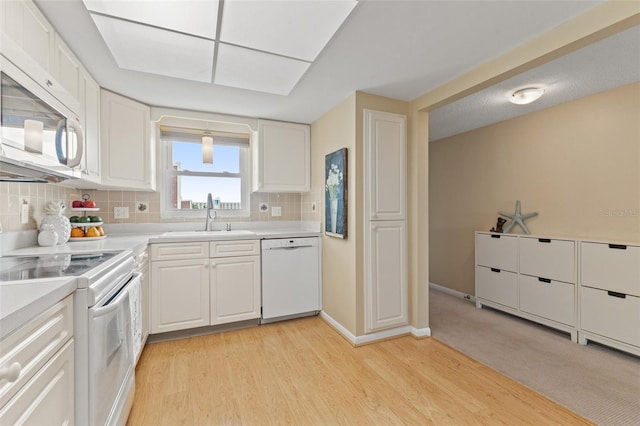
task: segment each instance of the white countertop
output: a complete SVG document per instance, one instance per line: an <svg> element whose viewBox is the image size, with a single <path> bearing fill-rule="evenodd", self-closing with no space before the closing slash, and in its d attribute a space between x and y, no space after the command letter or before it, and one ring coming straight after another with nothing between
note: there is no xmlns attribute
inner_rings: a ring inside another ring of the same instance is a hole
<svg viewBox="0 0 640 426"><path fill-rule="evenodd" d="M26 281L12 281L0 283L0 339L2 339L58 302L74 292L76 288L76 280L73 276L50 279L37 279Z"/></svg>

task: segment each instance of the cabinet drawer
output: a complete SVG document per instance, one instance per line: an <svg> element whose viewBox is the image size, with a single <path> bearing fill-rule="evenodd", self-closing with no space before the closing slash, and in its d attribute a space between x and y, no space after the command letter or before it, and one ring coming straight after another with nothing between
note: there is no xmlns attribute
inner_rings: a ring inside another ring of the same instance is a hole
<svg viewBox="0 0 640 426"><path fill-rule="evenodd" d="M493 270L489 268L481 266L476 266L476 296L488 300L516 309L518 304L517 274L512 272L501 270Z"/></svg>
<svg viewBox="0 0 640 426"><path fill-rule="evenodd" d="M210 258L220 257L245 256L256 255L260 255L260 244L259 240L236 240L234 241L214 241L210 242Z"/></svg>
<svg viewBox="0 0 640 426"><path fill-rule="evenodd" d="M581 285L628 294L640 297L640 246L622 246L613 244L581 242Z"/></svg>
<svg viewBox="0 0 640 426"><path fill-rule="evenodd" d="M575 316L575 285L559 281L549 280L550 282L542 281L537 277L525 275L520 275L519 281L520 291L519 295L520 305L520 310L535 315L572 326L576 325Z"/></svg>
<svg viewBox="0 0 640 426"><path fill-rule="evenodd" d="M580 289L581 305L581 329L632 345L640 346L640 298L628 295L624 298L617 297L609 295L607 291L583 287Z"/></svg>
<svg viewBox="0 0 640 426"><path fill-rule="evenodd" d="M155 244L151 245L151 261L172 260L192 259L197 258L209 258L209 242L193 242L191 243L175 243Z"/></svg>
<svg viewBox="0 0 640 426"><path fill-rule="evenodd" d="M537 277L542 277L569 283L576 283L575 248L575 242L572 241L540 238L531 238L521 237L519 240L520 244L519 249L519 272L525 274Z"/></svg>
<svg viewBox="0 0 640 426"><path fill-rule="evenodd" d="M490 234L476 234L476 264L488 267L515 272L517 271L517 247L518 241L516 237L504 235Z"/></svg>
<svg viewBox="0 0 640 426"><path fill-rule="evenodd" d="M0 341L0 368L10 367L13 363L20 363L20 372L17 380L11 383L6 380L0 380L0 406L4 405L73 335L73 296L69 296L46 311L32 321Z"/></svg>

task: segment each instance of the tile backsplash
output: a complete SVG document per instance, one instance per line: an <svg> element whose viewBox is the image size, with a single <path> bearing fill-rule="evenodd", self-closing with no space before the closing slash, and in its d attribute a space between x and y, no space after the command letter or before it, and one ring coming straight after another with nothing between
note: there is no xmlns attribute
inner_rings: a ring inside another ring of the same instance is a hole
<svg viewBox="0 0 640 426"><path fill-rule="evenodd" d="M72 201L82 199L83 194L88 194L100 209L99 214L107 224L125 223L198 222L202 220L160 219L160 192L85 190L73 189L54 184L20 183L0 182L0 223L4 232L37 229L39 221L43 218L46 204L51 201L64 201L67 207L65 214L71 216L69 209ZM306 193L251 193L250 221L282 221L321 220L321 191ZM25 224L21 224L19 207L22 199L26 199L29 204L29 221ZM114 207L129 207L129 219L114 219ZM271 216L272 207L281 207L281 216ZM247 221L247 218L226 218L225 221ZM313 212L313 203L316 207Z"/></svg>

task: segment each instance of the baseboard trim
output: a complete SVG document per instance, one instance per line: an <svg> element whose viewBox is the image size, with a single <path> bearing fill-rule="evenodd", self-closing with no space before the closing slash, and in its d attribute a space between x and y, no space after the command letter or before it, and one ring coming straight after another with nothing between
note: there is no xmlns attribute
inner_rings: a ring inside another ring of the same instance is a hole
<svg viewBox="0 0 640 426"><path fill-rule="evenodd" d="M430 288L450 295L475 303L475 296L474 296L446 287L430 282L429 285Z"/></svg>
<svg viewBox="0 0 640 426"><path fill-rule="evenodd" d="M410 325L384 330L360 336L355 336L337 321L325 312L321 310L320 317L324 320L337 331L354 346L360 346L411 334L414 338L422 338L431 336L431 331L429 327L419 329Z"/></svg>

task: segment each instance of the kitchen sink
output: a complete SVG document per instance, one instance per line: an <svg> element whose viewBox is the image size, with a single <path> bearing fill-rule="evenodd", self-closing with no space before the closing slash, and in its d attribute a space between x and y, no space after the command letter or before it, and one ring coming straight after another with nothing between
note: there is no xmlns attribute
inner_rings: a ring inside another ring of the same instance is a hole
<svg viewBox="0 0 640 426"><path fill-rule="evenodd" d="M216 237L224 238L236 236L248 236L255 235L254 231L244 230L230 230L232 231L220 230L207 231L203 230L197 230L193 231L170 231L163 234L163 236L183 237L196 236L198 237L205 236L213 238L218 238Z"/></svg>

